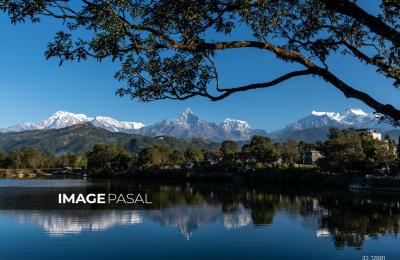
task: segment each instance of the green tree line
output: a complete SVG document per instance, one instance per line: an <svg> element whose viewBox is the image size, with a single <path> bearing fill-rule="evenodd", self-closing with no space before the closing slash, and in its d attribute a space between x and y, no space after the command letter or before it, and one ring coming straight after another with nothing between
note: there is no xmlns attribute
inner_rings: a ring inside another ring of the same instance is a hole
<svg viewBox="0 0 400 260"><path fill-rule="evenodd" d="M60 156L56 156L52 153L48 152L44 152L38 149L30 147L21 147L23 148L12 151L8 153L0 152L0 168L7 169L47 169L54 168L75 167L84 168L87 164L87 158L85 154L72 153L68 153Z"/></svg>
<svg viewBox="0 0 400 260"><path fill-rule="evenodd" d="M130 153L124 146L112 144L96 144L91 151L85 154L70 153L59 156L33 148L26 147L7 153L0 153L0 168L17 169L33 169L37 168L46 169L63 168L67 167L87 169L89 173L96 175L101 174L155 171L173 170L198 171L216 171L242 172L260 170L267 170L273 168L283 168L300 167L305 154L312 150L318 150L321 154L321 158L315 164L323 171L338 173L372 173L380 171L397 172L398 161L396 145L388 136L382 141L374 139L371 135L361 133L353 129L342 130L331 128L326 141L313 144L290 140L284 143L274 143L269 137L255 136L246 144L241 147L235 142L229 140L222 142L219 151L189 148L185 150L176 149L165 146L154 146L145 148L136 153Z"/></svg>

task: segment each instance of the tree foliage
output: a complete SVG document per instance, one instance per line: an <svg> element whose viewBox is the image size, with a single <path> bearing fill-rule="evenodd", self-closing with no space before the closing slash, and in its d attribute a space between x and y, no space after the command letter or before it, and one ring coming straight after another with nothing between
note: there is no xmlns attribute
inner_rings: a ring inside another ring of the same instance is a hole
<svg viewBox="0 0 400 260"><path fill-rule="evenodd" d="M341 130L332 128L329 133L328 140L320 144L319 147L325 157L317 162L322 168L329 171L344 172L348 172L357 171L367 173L372 173L377 170L384 169L388 171L396 162L397 152L394 142L387 137L382 141L374 139L373 137L367 134L360 133L353 129Z"/></svg>
<svg viewBox="0 0 400 260"><path fill-rule="evenodd" d="M205 160L205 151L197 149L192 148L188 148L185 152L185 157L189 163L198 164L203 161Z"/></svg>
<svg viewBox="0 0 400 260"><path fill-rule="evenodd" d="M183 152L179 150L174 150L169 156L169 161L171 165L179 167L183 167L183 166L185 162L185 156Z"/></svg>
<svg viewBox="0 0 400 260"><path fill-rule="evenodd" d="M162 161L162 154L157 147L150 147L142 150L139 154L139 158L138 163L146 168L149 168L153 166L157 166L161 165Z"/></svg>
<svg viewBox="0 0 400 260"><path fill-rule="evenodd" d="M293 140L289 140L285 143L284 143L279 146L279 153L282 160L285 163L292 165L300 160L300 157L299 146L297 142Z"/></svg>
<svg viewBox="0 0 400 260"><path fill-rule="evenodd" d="M344 130L342 131L338 129L331 128L328 136L328 140L320 147L325 157L320 164L334 171L339 172L348 172L355 169L357 170L361 170L363 166L363 161L365 158L365 156L359 134L353 129Z"/></svg>
<svg viewBox="0 0 400 260"><path fill-rule="evenodd" d="M5 164L12 168L16 169L25 168L38 168L42 167L45 163L43 159L44 157L43 153L39 150L33 148L27 147L22 147L21 149L10 152L6 158L3 159L6 161Z"/></svg>
<svg viewBox="0 0 400 260"><path fill-rule="evenodd" d="M236 142L231 140L226 140L228 141L224 141L221 143L221 147L220 151L225 155L228 155L236 153L238 151L238 147Z"/></svg>
<svg viewBox="0 0 400 260"><path fill-rule="evenodd" d="M269 163L273 163L278 159L278 155L277 150L272 141L269 137L258 136L254 136L249 144L244 146L242 150L246 157L252 158L256 160L257 162L269 164Z"/></svg>
<svg viewBox="0 0 400 260"><path fill-rule="evenodd" d="M238 92L274 86L293 78L312 75L329 83L343 93L346 97L359 99L394 124L400 124L400 110L389 104L385 104L341 79L330 62L331 57L351 56L370 67L393 82L396 87L400 84L400 2L393 0L381 0L367 1L375 12L370 14L358 0L233 0L179 0L161 1L81 0L77 1L61 0L0 0L0 9L9 14L12 24L28 21L39 22L47 16L63 21L64 28L58 32L46 51L46 58L57 57L61 62L85 60L90 57L100 60L108 58L121 62L121 68L115 75L116 79L127 83L116 92L120 95L129 95L144 102L162 99L184 99L200 96L216 101ZM220 79L215 59L217 55L228 50L241 50L246 48L260 49L276 56L277 60L293 64L293 71L265 81L242 86L226 86ZM250 31L249 35L233 39L234 32Z"/></svg>
<svg viewBox="0 0 400 260"><path fill-rule="evenodd" d="M127 150L122 147L123 146L117 145L103 144L99 144L94 146L93 150L87 154L88 165L88 169L91 173L98 174L107 174L125 172L129 169L130 165L130 156Z"/></svg>

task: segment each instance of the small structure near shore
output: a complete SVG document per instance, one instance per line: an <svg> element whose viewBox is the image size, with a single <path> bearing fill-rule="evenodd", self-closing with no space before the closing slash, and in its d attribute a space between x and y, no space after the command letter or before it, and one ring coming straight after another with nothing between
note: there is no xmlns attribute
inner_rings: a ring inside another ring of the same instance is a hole
<svg viewBox="0 0 400 260"><path fill-rule="evenodd" d="M301 162L304 164L315 164L317 160L323 157L323 156L319 151L315 150L308 150L308 151L301 153Z"/></svg>

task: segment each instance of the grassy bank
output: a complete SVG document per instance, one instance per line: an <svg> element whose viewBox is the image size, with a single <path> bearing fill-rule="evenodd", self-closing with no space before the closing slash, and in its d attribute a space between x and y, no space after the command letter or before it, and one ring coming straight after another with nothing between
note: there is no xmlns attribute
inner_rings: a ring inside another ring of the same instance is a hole
<svg viewBox="0 0 400 260"><path fill-rule="evenodd" d="M0 169L0 178L18 178L23 179L25 178L29 179L41 177L51 176L51 170L43 169Z"/></svg>

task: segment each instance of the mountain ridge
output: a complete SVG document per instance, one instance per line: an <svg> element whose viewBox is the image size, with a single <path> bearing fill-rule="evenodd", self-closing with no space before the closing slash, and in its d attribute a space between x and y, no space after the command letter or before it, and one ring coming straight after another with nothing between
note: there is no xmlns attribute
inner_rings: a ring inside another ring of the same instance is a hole
<svg viewBox="0 0 400 260"><path fill-rule="evenodd" d="M29 122L13 125L9 127L4 128L0 128L0 132L19 132L27 130L59 129L83 123L90 123L96 126L103 126L100 128L107 128L111 131L118 132L123 126L127 130L137 129L144 126L144 124L135 122L121 122L117 120L110 117L100 116L93 117L89 117L84 114L76 114L69 112L61 111L57 111L47 118L41 121L35 123Z"/></svg>
<svg viewBox="0 0 400 260"><path fill-rule="evenodd" d="M247 122L242 120L226 118L225 120L219 123L211 122L201 119L193 113L192 109L188 108L175 119L167 119L148 125L136 122L120 121L110 117L104 116L89 117L84 114L75 114L67 112L59 111L55 113L45 120L35 123L24 123L1 129L0 132L15 132L52 129L59 129L72 126L78 124L86 123L115 133L123 133L153 137L162 136L169 136L182 139L199 138L207 139L216 142L221 142L225 140L246 141L255 135L268 136L275 140L284 141L290 139L309 141L313 142L321 139L325 139L330 127L335 127L340 129L351 128L370 128L384 133L388 133L397 140L396 135L398 129L386 123L380 122L378 117L374 114L365 112L361 109L357 108L349 108L341 112L321 112L313 110L310 114L294 122L279 130L269 133L261 129L255 129Z"/></svg>
<svg viewBox="0 0 400 260"><path fill-rule="evenodd" d="M42 121L34 123L31 122L23 123L0 129L2 133L52 129L59 129L83 123L88 123L94 126L113 132L121 133L138 134L148 136L153 136L164 135L179 138L203 138L212 140L218 142L228 139L237 140L248 140L256 133L266 135L266 131L259 129L253 129L246 121L228 118L219 124L202 120L194 114L192 110L188 108L176 119L165 119L159 122L149 125L137 122L119 121L111 117L103 116L90 117L84 114L76 114L62 111L58 111Z"/></svg>
<svg viewBox="0 0 400 260"><path fill-rule="evenodd" d="M166 119L151 125L143 127L136 132L138 133L147 136L167 135L179 138L186 138L199 137L219 142L226 140L232 140L239 141L248 140L256 133L267 135L267 134L264 130L256 129L252 129L250 125L246 121L228 118L219 124L203 120L196 116L190 108L182 113L178 119Z"/></svg>
<svg viewBox="0 0 400 260"><path fill-rule="evenodd" d="M36 148L45 151L51 152L57 155L61 155L69 152L82 153L90 151L95 144L118 144L123 146L131 152L138 152L144 148L154 146L166 146L173 149L184 150L190 147L197 149L219 150L220 144L208 140L198 139L189 139L183 140L171 137L156 138L143 136L136 134L132 134L115 132L111 132L105 129L93 126L89 123L82 123L67 127L58 129L52 129L32 130L17 132L0 133L0 151L5 152L9 152L26 146Z"/></svg>
<svg viewBox="0 0 400 260"><path fill-rule="evenodd" d="M270 136L276 138L281 138L292 133L309 129L323 129L325 132L327 128L333 127L341 129L350 128L366 128L373 129L378 131L385 132L394 129L394 127L390 125L380 121L378 117L374 114L364 112L362 109L356 108L349 108L341 112L322 112L312 111L311 114L299 120L288 125L282 129L275 131L270 133Z"/></svg>

